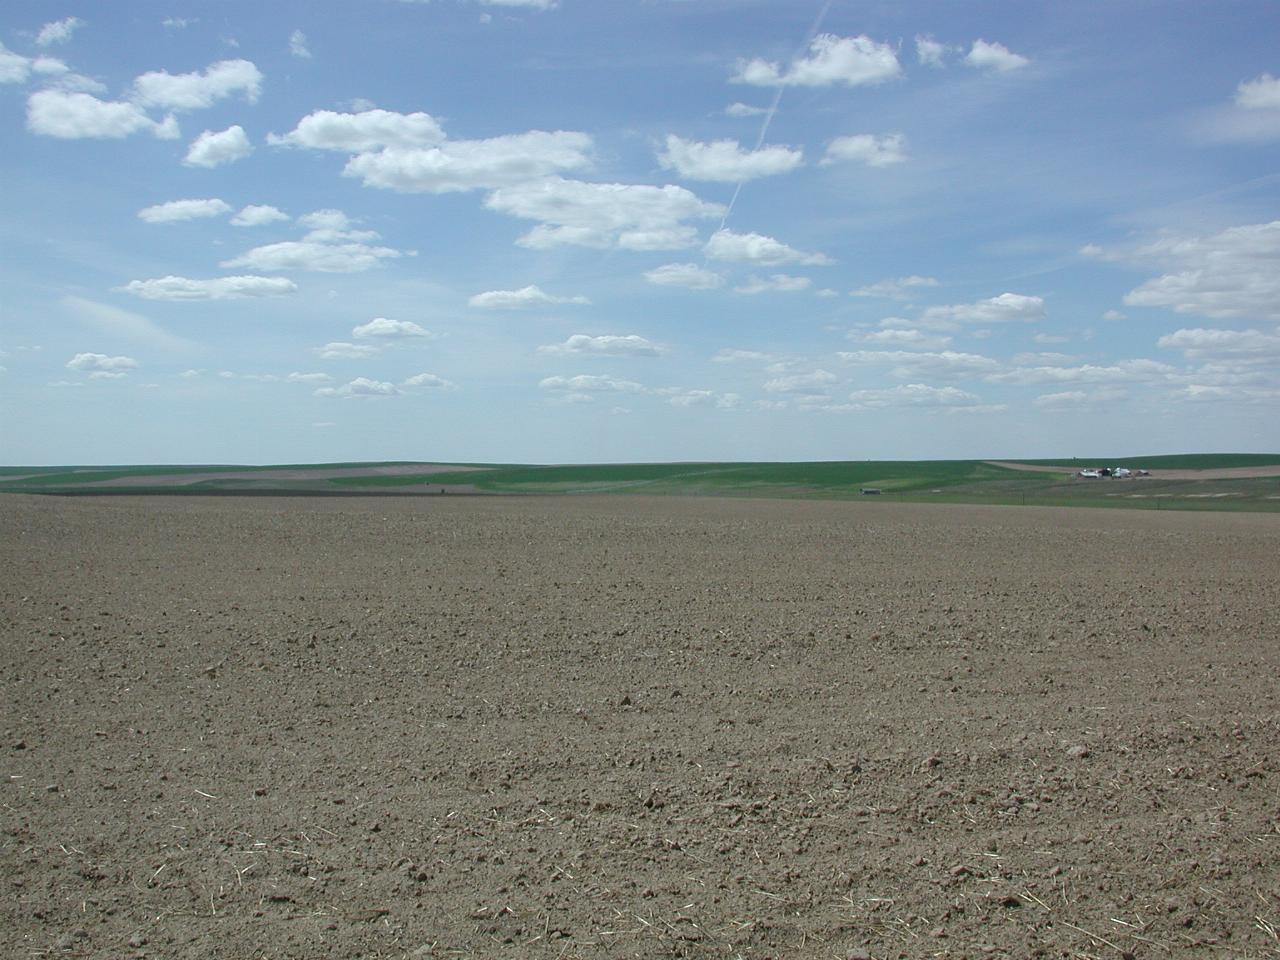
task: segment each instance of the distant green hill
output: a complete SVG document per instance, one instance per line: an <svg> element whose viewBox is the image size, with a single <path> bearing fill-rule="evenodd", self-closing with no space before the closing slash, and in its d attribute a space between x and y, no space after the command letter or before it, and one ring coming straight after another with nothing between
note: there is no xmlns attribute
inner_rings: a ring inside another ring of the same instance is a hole
<svg viewBox="0 0 1280 960"><path fill-rule="evenodd" d="M553 465L418 463L412 461L334 464L65 467L0 467L0 492L76 495L287 495L310 496L392 495L520 495L629 494L887 500L913 502L1096 506L1150 509L1280 510L1280 477L1161 479L1159 470L1280 466L1280 454L1198 454L1143 457L1112 457L1014 461L1027 464L1064 467L1061 471L1022 471L979 460L904 461L721 462ZM1081 481L1072 477L1074 467L1119 465L1152 470L1157 476L1136 480ZM370 474L334 476L334 471L369 470ZM272 471L287 471L289 476L272 475Z"/></svg>
<svg viewBox="0 0 1280 960"><path fill-rule="evenodd" d="M621 492L642 487L645 492L759 492L770 489L804 492L848 491L851 487L873 485L900 493L974 482L1015 473L977 461L840 461L834 462L721 463L620 464L493 467L463 474L427 473L416 475L335 478L329 482L345 487L402 487L430 483L465 483L478 489L499 492Z"/></svg>

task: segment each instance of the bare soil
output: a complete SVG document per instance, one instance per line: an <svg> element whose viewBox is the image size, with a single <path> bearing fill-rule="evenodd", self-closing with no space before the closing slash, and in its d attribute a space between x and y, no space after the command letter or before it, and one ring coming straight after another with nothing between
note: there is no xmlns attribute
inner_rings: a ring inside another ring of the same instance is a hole
<svg viewBox="0 0 1280 960"><path fill-rule="evenodd" d="M1280 516L666 498L48 498L0 497L0 789L0 956L115 958L590 957L970 957L1280 957Z"/></svg>

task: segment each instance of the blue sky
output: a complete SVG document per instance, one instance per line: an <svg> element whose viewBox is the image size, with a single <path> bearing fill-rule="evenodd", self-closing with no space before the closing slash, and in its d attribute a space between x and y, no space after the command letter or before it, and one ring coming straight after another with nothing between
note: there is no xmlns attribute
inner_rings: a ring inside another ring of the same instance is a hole
<svg viewBox="0 0 1280 960"><path fill-rule="evenodd" d="M0 10L0 460L7 463L268 462L392 459L528 462L1006 457L1280 450L1280 6L1272 2L838 2L486 0L72 4L10 0Z"/></svg>

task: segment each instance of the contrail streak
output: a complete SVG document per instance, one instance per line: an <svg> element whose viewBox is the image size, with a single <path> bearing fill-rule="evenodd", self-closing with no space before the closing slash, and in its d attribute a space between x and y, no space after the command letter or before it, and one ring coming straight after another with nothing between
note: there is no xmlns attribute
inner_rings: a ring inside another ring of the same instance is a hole
<svg viewBox="0 0 1280 960"><path fill-rule="evenodd" d="M767 135L768 130L779 107L784 88L781 82L777 88L772 102L764 118L753 152L761 148ZM793 59L797 58L808 48L824 21L834 0L825 0L818 14L808 31L804 40L793 55ZM723 230L731 214L745 182L741 180L736 184L735 189L718 229Z"/></svg>

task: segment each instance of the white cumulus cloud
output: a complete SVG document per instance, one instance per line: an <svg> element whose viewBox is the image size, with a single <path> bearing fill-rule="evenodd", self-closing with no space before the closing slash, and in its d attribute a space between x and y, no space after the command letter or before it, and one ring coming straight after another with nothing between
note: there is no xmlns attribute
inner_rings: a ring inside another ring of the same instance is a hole
<svg viewBox="0 0 1280 960"><path fill-rule="evenodd" d="M917 58L922 65L938 68L944 66L944 59L949 50L947 46L939 42L930 36L918 35L915 39Z"/></svg>
<svg viewBox="0 0 1280 960"><path fill-rule="evenodd" d="M354 344L347 342L330 342L317 349L317 353L320 358L326 360L363 359L376 355L379 349L377 346L362 344Z"/></svg>
<svg viewBox="0 0 1280 960"><path fill-rule="evenodd" d="M1039 365L1061 365L1073 362L1079 359L1078 357L1054 351L1026 351L1015 354L1010 360L1016 366Z"/></svg>
<svg viewBox="0 0 1280 960"><path fill-rule="evenodd" d="M32 61L28 58L7 49L4 45L0 42L0 83L25 83L30 74Z"/></svg>
<svg viewBox="0 0 1280 960"><path fill-rule="evenodd" d="M316 111L300 119L294 130L284 135L269 134L268 140L270 144L345 152L355 154L377 151L386 148L412 149L437 146L446 139L443 129L431 115L421 112L406 114L373 108L354 113L342 113L326 110Z"/></svg>
<svg viewBox="0 0 1280 960"><path fill-rule="evenodd" d="M565 244L599 248L616 247L633 250L665 250L689 247L697 243L697 231L685 221L722 216L725 207L703 201L689 191L676 185L655 186L612 183L595 183L552 177L498 189L489 196L484 205L493 210L540 223L516 242L537 250Z"/></svg>
<svg viewBox="0 0 1280 960"><path fill-rule="evenodd" d="M273 374L239 373L227 370L218 372L219 378L227 380L238 380L263 383L279 382L282 378Z"/></svg>
<svg viewBox="0 0 1280 960"><path fill-rule="evenodd" d="M564 304L575 305L589 305L591 300L583 296L560 297L548 294L535 285L528 285L516 290L497 290L480 293L469 298L468 303L471 307L485 309L520 309L529 307Z"/></svg>
<svg viewBox="0 0 1280 960"><path fill-rule="evenodd" d="M991 375L985 378L990 382L1023 385L1066 383L1104 383L1149 382L1167 380L1177 374L1176 369L1169 365L1146 359L1122 360L1109 366L1087 364L1075 366L1043 366L1023 367Z"/></svg>
<svg viewBox="0 0 1280 960"><path fill-rule="evenodd" d="M721 229L714 233L705 246L704 251L710 259L726 262L744 262L768 265L793 264L814 265L827 265L834 262L822 253L808 253L797 250L771 237L755 233L736 233L727 229Z"/></svg>
<svg viewBox="0 0 1280 960"><path fill-rule="evenodd" d="M871 134L859 134L836 138L829 144L821 164L825 166L840 162L857 162L872 167L885 167L905 162L907 158L905 151L905 137L901 134L891 134L879 136Z"/></svg>
<svg viewBox="0 0 1280 960"><path fill-rule="evenodd" d="M133 100L142 106L179 111L208 108L218 101L239 93L250 103L255 103L261 92L262 74L251 61L238 59L217 62L202 72L172 75L164 71L151 71L135 78Z"/></svg>
<svg viewBox="0 0 1280 960"><path fill-rule="evenodd" d="M872 389L855 391L849 394L849 400L855 409L870 410L892 407L981 408L988 411L994 411L1003 407L985 407L978 396L955 387L937 387L920 383L912 383L886 389Z"/></svg>
<svg viewBox="0 0 1280 960"><path fill-rule="evenodd" d="M575 334L566 339L565 343L538 347L538 353L553 355L589 355L611 357L656 357L665 353L667 349L638 335L613 335L591 336L580 334Z"/></svg>
<svg viewBox="0 0 1280 960"><path fill-rule="evenodd" d="M179 134L176 122L170 118L163 122L155 122L138 105L129 102L105 101L86 93L49 89L32 93L27 102L27 127L33 133L63 139L118 139L146 130L161 139L175 139Z"/></svg>
<svg viewBox="0 0 1280 960"><path fill-rule="evenodd" d="M1026 67L1030 62L1028 58L1012 52L1002 44L979 39L974 42L970 51L964 59L965 63L974 68L992 70L998 72L1007 72Z"/></svg>
<svg viewBox="0 0 1280 960"><path fill-rule="evenodd" d="M993 359L981 355L950 351L871 350L842 352L837 355L843 362L861 366L888 366L892 376L902 379L930 378L941 379L968 379L991 374L1000 370L1000 364Z"/></svg>
<svg viewBox="0 0 1280 960"><path fill-rule="evenodd" d="M783 376L765 382L764 387L765 392L801 395L825 395L831 384L838 382L839 377L825 370L819 369L810 372Z"/></svg>
<svg viewBox="0 0 1280 960"><path fill-rule="evenodd" d="M911 295L910 291L921 288L930 288L938 286L938 282L935 278L915 275L885 279L872 284L861 287L851 292L851 296L864 297L872 297L899 300L908 299Z"/></svg>
<svg viewBox="0 0 1280 960"><path fill-rule="evenodd" d="M726 410L738 410L742 405L743 399L738 393L728 392L717 397L715 401L715 405L717 409Z"/></svg>
<svg viewBox="0 0 1280 960"><path fill-rule="evenodd" d="M397 388L392 382L378 381L364 377L358 377L343 385L336 387L323 387L314 391L314 396L329 398L348 398L355 399L393 396L399 392Z"/></svg>
<svg viewBox="0 0 1280 960"><path fill-rule="evenodd" d="M451 381L429 372L423 372L410 377L403 382L403 386L429 389L446 390L454 389L456 385Z"/></svg>
<svg viewBox="0 0 1280 960"><path fill-rule="evenodd" d="M994 297L981 300L974 303L931 307L925 310L921 317L921 324L927 326L944 327L950 323L965 323L982 325L1015 322L1033 323L1042 320L1046 315L1044 300L1040 297L1007 292Z"/></svg>
<svg viewBox="0 0 1280 960"><path fill-rule="evenodd" d="M287 278L246 275L199 280L170 275L162 278L131 281L120 290L148 300L185 301L241 299L284 295L296 292L298 286Z"/></svg>
<svg viewBox="0 0 1280 960"><path fill-rule="evenodd" d="M51 75L50 87L64 92L79 92L100 95L107 93L107 87L98 81L82 74L72 72L60 61L53 58L41 57L32 62L32 70L37 73ZM155 134L162 139L175 139L180 133L176 120L171 117L156 125Z"/></svg>
<svg viewBox="0 0 1280 960"><path fill-rule="evenodd" d="M1269 387L1226 387L1210 384L1192 383L1172 393L1172 399L1199 402L1233 401L1266 406L1273 409L1280 400L1280 389Z"/></svg>
<svg viewBox="0 0 1280 960"><path fill-rule="evenodd" d="M75 16L70 16L61 20L44 24L36 36L36 44L41 47L68 42L75 30L85 25L85 21Z"/></svg>
<svg viewBox="0 0 1280 960"><path fill-rule="evenodd" d="M1089 405L1094 396L1095 391L1088 391L1076 390L1037 395L1032 401L1033 405L1041 409L1062 410L1072 409Z"/></svg>
<svg viewBox="0 0 1280 960"><path fill-rule="evenodd" d="M590 165L591 136L583 133L566 131L531 131L481 140L449 140L435 147L423 148L388 147L376 152L360 153L349 160L343 172L345 176L358 177L368 186L404 192L448 193L518 184L537 178L584 168Z"/></svg>
<svg viewBox="0 0 1280 960"><path fill-rule="evenodd" d="M1188 360L1220 360L1271 361L1280 360L1280 335L1270 334L1254 329L1236 330L1194 328L1179 330L1159 338L1156 345L1163 349L1180 350Z"/></svg>
<svg viewBox="0 0 1280 960"><path fill-rule="evenodd" d="M670 286L705 290L721 288L726 281L722 275L693 263L669 263L648 271L644 275L647 282L661 286Z"/></svg>
<svg viewBox="0 0 1280 960"><path fill-rule="evenodd" d="M47 77L54 77L59 78L58 85L62 87L61 79L69 72L69 68L64 61L57 58L46 56L41 56L29 61L31 71ZM99 84L98 91L103 90Z"/></svg>
<svg viewBox="0 0 1280 960"><path fill-rule="evenodd" d="M644 391L644 387L637 382L615 378L607 375L578 375L569 377L563 376L556 376L545 378L538 383L539 388L550 391L579 393L590 392L612 392L635 393Z"/></svg>
<svg viewBox="0 0 1280 960"><path fill-rule="evenodd" d="M377 317L364 324L356 326L352 331L352 335L358 339L369 339L373 338L388 340L394 339L431 338L431 334L419 325L410 321L399 320Z"/></svg>
<svg viewBox="0 0 1280 960"><path fill-rule="evenodd" d="M760 86L797 86L822 87L838 84L853 86L878 84L901 75L901 68L893 47L887 43L878 43L866 36L842 37L830 34L820 34L811 41L807 56L796 59L785 68L774 62L758 59L740 62L731 82Z"/></svg>
<svg viewBox="0 0 1280 960"><path fill-rule="evenodd" d="M1216 319L1242 317L1280 321L1280 220L1270 222L1232 227L1210 236L1168 239L1143 248L1137 253L1141 257L1162 261L1170 272L1145 282L1124 298L1125 305L1168 307L1179 313L1201 315Z"/></svg>
<svg viewBox="0 0 1280 960"><path fill-rule="evenodd" d="M661 388L655 392L666 398L666 402L673 406L684 408L699 406L710 406L718 399L713 391L704 389L689 389L677 387Z"/></svg>
<svg viewBox="0 0 1280 960"><path fill-rule="evenodd" d="M752 275L745 284L735 288L736 292L751 295L772 292L798 292L808 289L811 284L811 279L807 277L802 277L785 274L774 274L767 278L763 278Z"/></svg>
<svg viewBox="0 0 1280 960"><path fill-rule="evenodd" d="M192 142L183 161L184 165L211 168L242 159L250 155L253 149L243 127L234 125L220 132L205 130Z"/></svg>
<svg viewBox="0 0 1280 960"><path fill-rule="evenodd" d="M353 222L343 211L335 209L321 209L303 215L297 218L298 224L313 231L322 231L343 232L347 231L353 226Z"/></svg>
<svg viewBox="0 0 1280 960"><path fill-rule="evenodd" d="M247 205L238 212L230 221L231 225L244 227L257 226L289 219L287 214L271 205Z"/></svg>
<svg viewBox="0 0 1280 960"><path fill-rule="evenodd" d="M89 373L104 373L122 376L127 371L135 369L140 365L136 360L127 356L112 356L96 353L85 352L76 354L64 365L69 369Z"/></svg>
<svg viewBox="0 0 1280 960"><path fill-rule="evenodd" d="M69 67L60 59L45 55L29 58L9 50L0 42L0 83L24 83L34 74L48 83L55 89L64 92L104 93L106 89L101 83L88 77L71 72Z"/></svg>
<svg viewBox="0 0 1280 960"><path fill-rule="evenodd" d="M1243 108L1251 110L1280 110L1280 79L1266 73L1252 80L1240 82L1235 95L1235 103Z"/></svg>
<svg viewBox="0 0 1280 960"><path fill-rule="evenodd" d="M942 350L950 344L952 337L927 333L921 330L889 328L863 334L850 333L849 338L882 347L893 347L911 350L937 351Z"/></svg>
<svg viewBox="0 0 1280 960"><path fill-rule="evenodd" d="M750 151L743 150L737 140L727 139L706 143L684 139L670 134L666 139L665 149L657 156L663 168L676 170L681 176L691 180L736 183L789 172L803 164L803 151L782 146L769 146Z"/></svg>
<svg viewBox="0 0 1280 960"><path fill-rule="evenodd" d="M338 273L362 272L378 266L385 260L405 256L404 252L385 246L374 246L365 241L377 238L377 234L370 231L351 232L340 229L317 228L300 241L285 241L256 247L219 265L226 267L240 267L267 272L304 271Z"/></svg>
<svg viewBox="0 0 1280 960"><path fill-rule="evenodd" d="M210 198L208 199L188 199L171 201L147 207L137 213L138 218L149 223L171 223L203 218L219 217L231 212L232 208L221 199Z"/></svg>
<svg viewBox="0 0 1280 960"><path fill-rule="evenodd" d="M289 43L290 52L293 57L301 59L311 59L312 55L309 49L307 37L301 29L295 29L290 36Z"/></svg>
<svg viewBox="0 0 1280 960"><path fill-rule="evenodd" d="M221 262L222 267L241 267L269 272L302 271L339 273L362 272L378 266L383 260L403 256L401 252L392 248L361 243L325 243L305 241L285 241L254 248L237 257Z"/></svg>

